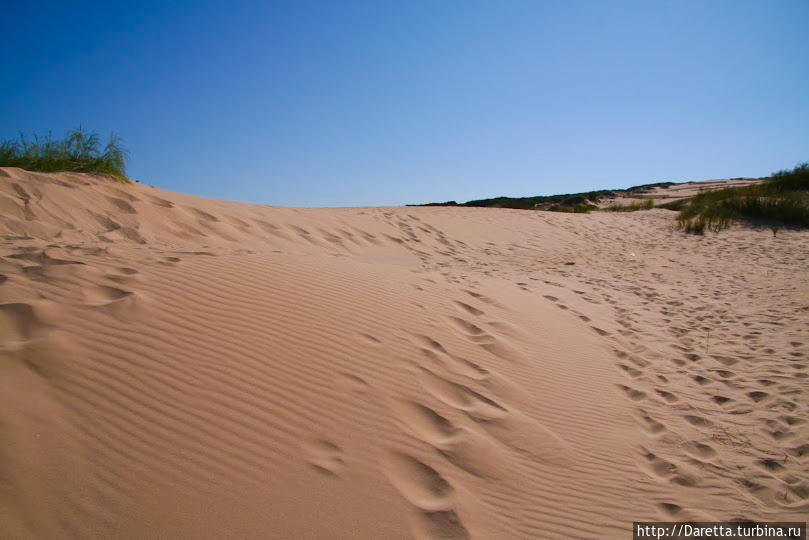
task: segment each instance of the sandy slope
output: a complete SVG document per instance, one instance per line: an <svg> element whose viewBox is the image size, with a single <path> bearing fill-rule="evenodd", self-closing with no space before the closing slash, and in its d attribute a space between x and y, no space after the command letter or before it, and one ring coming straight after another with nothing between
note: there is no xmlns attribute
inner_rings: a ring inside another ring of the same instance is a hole
<svg viewBox="0 0 809 540"><path fill-rule="evenodd" d="M577 215L476 208L395 208L295 209L218 201L69 174L36 174L0 168L0 337L0 538L626 538L634 519L804 519L809 511L809 272L809 233L732 229L718 236L692 237L673 231L670 211Z"/></svg>
<svg viewBox="0 0 809 540"><path fill-rule="evenodd" d="M603 199L599 202L598 207L605 208L614 205L628 206L646 200L653 200L656 206L691 198L704 191L713 191L730 187L743 187L764 182L767 179L759 178L736 178L732 179L724 179L679 183L672 185L658 185L633 192L629 191L619 191L617 196Z"/></svg>

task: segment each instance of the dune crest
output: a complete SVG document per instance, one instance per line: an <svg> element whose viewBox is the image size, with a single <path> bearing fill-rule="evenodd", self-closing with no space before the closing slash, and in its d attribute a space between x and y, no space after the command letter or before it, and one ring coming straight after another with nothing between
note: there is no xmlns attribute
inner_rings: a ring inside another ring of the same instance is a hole
<svg viewBox="0 0 809 540"><path fill-rule="evenodd" d="M676 232L667 210L614 214L569 215L498 209L426 207L303 209L220 201L75 174L46 174L0 168L0 453L0 537L509 538L626 537L634 520L733 519L803 520L809 510L809 380L809 233L732 228L718 236L693 237Z"/></svg>

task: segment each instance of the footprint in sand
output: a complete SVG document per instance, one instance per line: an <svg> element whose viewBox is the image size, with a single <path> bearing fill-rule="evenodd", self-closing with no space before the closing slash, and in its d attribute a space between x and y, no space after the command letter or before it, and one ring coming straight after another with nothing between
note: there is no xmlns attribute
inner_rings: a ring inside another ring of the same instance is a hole
<svg viewBox="0 0 809 540"><path fill-rule="evenodd" d="M504 360L512 362L523 362L525 358L524 354L513 345L503 339L499 339L476 326L463 321L464 322L456 322L456 327L466 334L466 338L491 354Z"/></svg>
<svg viewBox="0 0 809 540"><path fill-rule="evenodd" d="M503 307L500 303L493 299L482 294L469 290L464 290L465 293L478 300L485 303L502 309ZM456 302L459 304L463 304L463 302ZM471 312L470 313L477 315L477 313ZM475 308L475 310L480 311ZM483 314L482 312L479 314Z"/></svg>
<svg viewBox="0 0 809 540"><path fill-rule="evenodd" d="M696 383L700 385L704 385L708 384L712 382L711 379L705 377L701 375L695 375L691 377Z"/></svg>
<svg viewBox="0 0 809 540"><path fill-rule="evenodd" d="M234 226L244 232L248 232L251 227L249 223L237 217L233 216L225 216L225 219L229 222Z"/></svg>
<svg viewBox="0 0 809 540"><path fill-rule="evenodd" d="M166 208L174 208L174 203L165 199L147 194L147 198L154 204L161 207Z"/></svg>
<svg viewBox="0 0 809 540"><path fill-rule="evenodd" d="M437 444L456 433L458 429L452 422L429 407L420 403L409 400L395 400L390 403L390 407L394 414L408 430L412 434L418 438L432 444Z"/></svg>
<svg viewBox="0 0 809 540"><path fill-rule="evenodd" d="M466 320L459 317L450 316L448 319L451 325L467 336L479 336L485 333L481 328L474 324Z"/></svg>
<svg viewBox="0 0 809 540"><path fill-rule="evenodd" d="M22 349L30 342L44 336L50 326L44 323L31 304L23 303L0 304L0 350L11 351Z"/></svg>
<svg viewBox="0 0 809 540"><path fill-rule="evenodd" d="M733 399L725 396L719 395L715 395L711 397L711 400L718 404L718 405L723 406L734 401Z"/></svg>
<svg viewBox="0 0 809 540"><path fill-rule="evenodd" d="M115 287L99 285L85 288L84 292L86 304L92 306L105 306L125 299L131 297L134 293Z"/></svg>
<svg viewBox="0 0 809 540"><path fill-rule="evenodd" d="M115 188L111 188L111 191L116 194L121 198L129 202L138 202L140 199L128 192Z"/></svg>
<svg viewBox="0 0 809 540"><path fill-rule="evenodd" d="M398 400L391 402L390 407L406 432L434 447L437 452L458 468L481 478L501 479L507 475L508 456L502 447L484 433L459 426L437 412L432 408L412 400Z"/></svg>
<svg viewBox="0 0 809 540"><path fill-rule="evenodd" d="M497 440L513 449L546 463L564 466L570 465L571 450L565 441L543 425L517 410L508 408L465 385L450 381L422 367L419 376L420 384L438 400L463 412Z"/></svg>
<svg viewBox="0 0 809 540"><path fill-rule="evenodd" d="M108 200L122 212L132 214L136 214L137 210L128 202L120 198L112 197L108 197Z"/></svg>
<svg viewBox="0 0 809 540"><path fill-rule="evenodd" d="M652 477L686 487L693 487L697 485L701 482L701 476L696 469L687 465L682 463L678 464L663 458L655 454L644 448L642 454L643 458L640 464L642 469L648 472Z"/></svg>
<svg viewBox="0 0 809 540"><path fill-rule="evenodd" d="M215 216L209 213L197 208L193 207L188 207L189 211L198 218L204 221L213 222L219 222L219 219Z"/></svg>
<svg viewBox="0 0 809 540"><path fill-rule="evenodd" d="M424 511L419 513L414 528L420 529L427 538L459 540L462 540L471 538L457 513L451 509L447 511Z"/></svg>
<svg viewBox="0 0 809 540"><path fill-rule="evenodd" d="M470 305L466 303L459 301L455 301L455 303L459 308L467 313L475 316L479 316L484 315L485 312Z"/></svg>
<svg viewBox="0 0 809 540"><path fill-rule="evenodd" d="M794 447L788 448L786 451L787 453L797 459L801 462L805 461L805 458L809 457L809 443L805 443Z"/></svg>
<svg viewBox="0 0 809 540"><path fill-rule="evenodd" d="M644 409L638 409L639 417L642 423L642 428L654 436L663 432L667 429L665 425L651 417Z"/></svg>
<svg viewBox="0 0 809 540"><path fill-rule="evenodd" d="M370 389L370 387L366 380L358 375L345 372L341 372L337 374L336 381L337 385L347 391L360 394L367 393Z"/></svg>
<svg viewBox="0 0 809 540"><path fill-rule="evenodd" d="M658 507L666 517L676 517L681 513L682 509L679 505L672 503L665 502L663 503L658 503Z"/></svg>
<svg viewBox="0 0 809 540"><path fill-rule="evenodd" d="M686 509L675 503L669 502L663 502L656 505L665 521L670 521L675 520L679 521L702 522L707 522L716 521L717 517L700 510Z"/></svg>
<svg viewBox="0 0 809 540"><path fill-rule="evenodd" d="M764 400L768 398L769 394L765 392L759 391L754 391L747 394L749 398L755 402L759 402Z"/></svg>
<svg viewBox="0 0 809 540"><path fill-rule="evenodd" d="M684 419L690 424L696 427L706 428L712 426L713 422L702 416L696 415L684 415Z"/></svg>
<svg viewBox="0 0 809 540"><path fill-rule="evenodd" d="M716 451L709 445L702 443L694 441L685 445L686 452L698 458L703 459L707 459L712 458L716 456Z"/></svg>
<svg viewBox="0 0 809 540"><path fill-rule="evenodd" d="M133 275L117 274L105 274L105 278L117 284L122 285L129 283L133 281L134 277Z"/></svg>
<svg viewBox="0 0 809 540"><path fill-rule="evenodd" d="M334 443L325 439L317 439L308 443L304 449L309 465L315 470L323 474L330 476L339 476L340 471L344 468L345 464L341 447Z"/></svg>
<svg viewBox="0 0 809 540"><path fill-rule="evenodd" d="M655 392L657 394L662 398L668 403L674 403L680 400L679 398L670 392L660 389L656 389Z"/></svg>
<svg viewBox="0 0 809 540"><path fill-rule="evenodd" d="M491 381L493 377L497 379L503 379L496 374L476 363L470 360L460 357L450 355L446 367L452 372L478 382L484 382Z"/></svg>
<svg viewBox="0 0 809 540"><path fill-rule="evenodd" d="M431 350L445 354L448 354L446 350L441 343L434 339L428 336L423 335L414 334L413 339L417 344Z"/></svg>
<svg viewBox="0 0 809 540"><path fill-rule="evenodd" d="M294 241L291 237L278 226L272 223L259 219L254 218L254 220L264 232L268 233L278 238L289 241Z"/></svg>
<svg viewBox="0 0 809 540"><path fill-rule="evenodd" d="M654 454L646 449L644 449L642 454L643 460L641 464L643 469L650 473L654 476L660 478L667 478L675 473L677 469L676 465Z"/></svg>
<svg viewBox="0 0 809 540"><path fill-rule="evenodd" d="M783 415L778 417L779 420L787 425L792 426L804 424L806 423L806 420L798 417L787 415Z"/></svg>
<svg viewBox="0 0 809 540"><path fill-rule="evenodd" d="M469 539L470 535L455 508L455 491L448 481L434 468L407 454L395 452L389 455L384 466L389 480L400 493L416 510L413 526L417 535L430 538Z"/></svg>
<svg viewBox="0 0 809 540"><path fill-rule="evenodd" d="M625 364L620 363L617 364L618 368L628 375L633 378L637 378L644 374L639 370Z"/></svg>
<svg viewBox="0 0 809 540"><path fill-rule="evenodd" d="M782 463L774 459L770 458L763 458L755 461L755 464L759 467L768 472L777 473L783 471L785 467Z"/></svg>
<svg viewBox="0 0 809 540"><path fill-rule="evenodd" d="M622 390L625 395L634 401L640 401L645 399L647 394L644 392L630 387L625 385L617 385L618 388Z"/></svg>

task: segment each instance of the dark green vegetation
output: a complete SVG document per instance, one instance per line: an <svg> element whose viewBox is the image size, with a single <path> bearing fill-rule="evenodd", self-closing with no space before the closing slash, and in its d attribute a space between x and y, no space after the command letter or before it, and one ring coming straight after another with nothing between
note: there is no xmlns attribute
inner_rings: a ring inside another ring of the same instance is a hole
<svg viewBox="0 0 809 540"><path fill-rule="evenodd" d="M586 213L598 209L598 204L601 200L613 198L622 193L636 196L658 188L667 189L674 182L662 182L631 187L624 190L602 190L571 194L525 197L499 197L487 199L474 200L459 204L455 200L442 203L431 203L412 206L447 206L504 208L554 211L572 213ZM624 207L614 205L606 210L619 211L629 211L649 209L654 206L652 201L643 201L637 204Z"/></svg>
<svg viewBox="0 0 809 540"><path fill-rule="evenodd" d="M656 188L667 189L671 186L677 184L673 182L659 182L661 183L643 184L645 185L634 186L626 189L627 192L634 194L643 193L654 190Z"/></svg>
<svg viewBox="0 0 809 540"><path fill-rule="evenodd" d="M74 130L67 131L63 139L53 139L50 134L43 137L34 136L32 141L28 139L21 133L17 139L0 142L0 167L18 167L29 171L50 172L77 172L102 174L126 181L125 171L127 155L120 138L116 134L111 135L106 145L102 148L99 136L93 132L86 132L79 128Z"/></svg>
<svg viewBox="0 0 809 540"><path fill-rule="evenodd" d="M503 208L558 211L565 212L587 212L596 208L596 203L603 198L615 196L615 192L610 190L603 190L583 193L546 196L539 196L515 198L509 197L501 197L469 201L465 203L459 203L452 201L441 203L431 203L417 206L447 206Z"/></svg>
<svg viewBox="0 0 809 540"><path fill-rule="evenodd" d="M661 204L657 204L655 207L679 212L688 202L688 199L680 199L666 203Z"/></svg>
<svg viewBox="0 0 809 540"><path fill-rule="evenodd" d="M741 221L756 225L765 225L775 230L782 226L809 227L809 163L804 163L789 171L782 171L775 173L763 183L741 187L734 187L701 193L692 198L682 205L678 219L679 227L689 233L703 234L706 228L716 232L728 227L732 222Z"/></svg>
<svg viewBox="0 0 809 540"><path fill-rule="evenodd" d="M630 212L642 210L649 210L655 208L654 200L650 199L639 201L628 205L612 204L602 209L606 211L619 212Z"/></svg>

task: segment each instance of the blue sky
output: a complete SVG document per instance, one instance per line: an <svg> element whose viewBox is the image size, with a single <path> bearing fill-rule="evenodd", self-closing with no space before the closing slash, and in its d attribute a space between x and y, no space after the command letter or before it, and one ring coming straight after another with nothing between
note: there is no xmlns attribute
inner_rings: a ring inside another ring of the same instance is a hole
<svg viewBox="0 0 809 540"><path fill-rule="evenodd" d="M113 130L122 135L131 153L130 177L168 189L220 198L274 204L314 206L396 205L406 203L574 192L667 180L680 181L767 174L809 159L809 3L805 1L529 1L346 1L336 2L9 2L0 21L0 138L13 137L17 131L58 133L80 124L103 135Z"/></svg>

